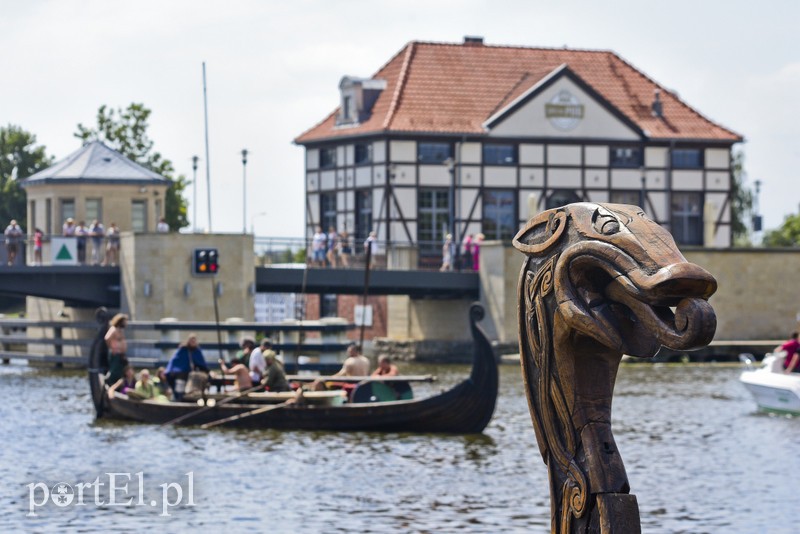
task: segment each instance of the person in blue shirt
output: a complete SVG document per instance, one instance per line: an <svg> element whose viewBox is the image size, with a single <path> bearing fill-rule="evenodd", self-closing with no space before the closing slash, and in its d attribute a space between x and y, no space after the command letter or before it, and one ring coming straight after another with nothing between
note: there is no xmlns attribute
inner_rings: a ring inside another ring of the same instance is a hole
<svg viewBox="0 0 800 534"><path fill-rule="evenodd" d="M182 400L189 372L194 370L209 371L195 334L190 334L186 342L180 345L170 359L166 369L167 380L173 392L174 399L178 401Z"/></svg>

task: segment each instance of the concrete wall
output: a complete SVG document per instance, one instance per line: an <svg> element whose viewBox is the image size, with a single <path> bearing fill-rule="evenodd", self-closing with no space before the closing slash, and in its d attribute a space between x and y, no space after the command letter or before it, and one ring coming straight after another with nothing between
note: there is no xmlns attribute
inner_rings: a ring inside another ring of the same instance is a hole
<svg viewBox="0 0 800 534"><path fill-rule="evenodd" d="M120 262L123 281L122 308L135 320L153 321L166 317L173 317L183 321L215 321L212 287L221 283L221 295L217 298L220 321L235 317L250 321L254 320L254 295L255 259L252 235L224 234L141 234L123 233L121 239ZM193 252L195 248L217 248L219 253L220 273L212 278L192 276Z"/></svg>
<svg viewBox="0 0 800 534"><path fill-rule="evenodd" d="M800 249L698 249L683 251L688 260L701 266L714 275L718 282L718 292L709 299L716 312L718 322L715 341L781 339L797 328L800 315L800 302L796 288L800 279ZM511 247L497 242L484 242L481 251L481 299L489 316L484 322L491 335L502 343L513 343L517 337L517 282L524 256Z"/></svg>
<svg viewBox="0 0 800 534"><path fill-rule="evenodd" d="M709 299L717 313L718 323L715 340L740 340L783 339L793 330L797 329L800 304L797 288L800 281L800 249L719 249L715 250L688 250L683 253L688 260L705 268L715 276L719 285L718 292Z"/></svg>

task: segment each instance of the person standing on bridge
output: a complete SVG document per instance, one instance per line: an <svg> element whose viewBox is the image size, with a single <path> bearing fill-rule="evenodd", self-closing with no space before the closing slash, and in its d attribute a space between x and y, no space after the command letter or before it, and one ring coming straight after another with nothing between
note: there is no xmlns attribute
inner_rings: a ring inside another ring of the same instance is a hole
<svg viewBox="0 0 800 534"><path fill-rule="evenodd" d="M23 234L22 230L15 219L12 219L4 232L5 238L5 243L7 254L7 260L8 266L14 265L18 250Z"/></svg>
<svg viewBox="0 0 800 534"><path fill-rule="evenodd" d="M109 323L110 326L104 338L108 349L108 354L109 372L106 383L110 385L117 383L123 376L123 371L128 363L126 355L127 346L124 331L127 324L127 315L119 313L112 318Z"/></svg>

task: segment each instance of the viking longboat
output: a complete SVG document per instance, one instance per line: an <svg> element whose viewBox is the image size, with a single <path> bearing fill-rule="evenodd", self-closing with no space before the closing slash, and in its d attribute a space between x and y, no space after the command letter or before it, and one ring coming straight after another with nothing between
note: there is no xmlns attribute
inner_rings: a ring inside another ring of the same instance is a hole
<svg viewBox="0 0 800 534"><path fill-rule="evenodd" d="M375 401L375 395L359 394L358 389L371 384L358 384L349 401L339 393L333 392L336 402L321 398L315 398L312 392L306 393L302 402L276 404L265 409L263 399L245 397L234 402L223 403L218 401L214 407L198 408L198 402L159 402L152 400L138 400L118 392L110 399L103 379L107 369L107 352L103 337L107 329L108 314L98 311L98 320L101 326L92 346L89 364L89 379L92 397L98 417L130 420L144 423L161 424L178 420L181 425L212 425L224 419L229 422L222 426L271 429L456 433L462 434L481 433L490 421L494 410L498 391L498 369L490 343L483 329L477 324L484 316L483 307L476 303L471 306L469 315L473 344L473 362L470 376L454 387L437 395L420 399L385 401ZM262 393L261 397L273 395L280 399L277 393Z"/></svg>

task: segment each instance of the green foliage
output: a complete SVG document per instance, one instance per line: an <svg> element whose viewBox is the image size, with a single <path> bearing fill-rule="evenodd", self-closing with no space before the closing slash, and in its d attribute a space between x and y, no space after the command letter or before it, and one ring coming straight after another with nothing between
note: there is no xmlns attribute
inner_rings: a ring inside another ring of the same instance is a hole
<svg viewBox="0 0 800 534"><path fill-rule="evenodd" d="M304 248L299 248L294 254L294 262L297 263L306 263L306 249Z"/></svg>
<svg viewBox="0 0 800 534"><path fill-rule="evenodd" d="M744 170L744 152L738 151L733 154L732 168L733 170L732 176L731 193L731 219L733 242L735 246L750 246L750 241L749 228L746 221L752 216L753 200L752 191L744 186L744 181L746 174Z"/></svg>
<svg viewBox="0 0 800 534"><path fill-rule="evenodd" d="M800 246L800 214L786 216L780 228L767 232L764 237L763 242L764 246L773 247L795 247Z"/></svg>
<svg viewBox="0 0 800 534"><path fill-rule="evenodd" d="M110 109L104 104L98 109L95 127L89 128L79 123L75 134L84 144L97 140L101 141L130 159L172 181L165 198L165 218L170 227L175 230L188 226L188 206L183 194L190 182L182 175L174 176L175 170L171 161L165 158L158 152L153 150L154 142L148 137L147 130L151 110L140 103L132 103L125 109Z"/></svg>
<svg viewBox="0 0 800 534"><path fill-rule="evenodd" d="M0 129L0 224L4 226L12 219L17 219L18 223L26 230L27 206L25 191L19 186L19 181L51 165L52 157L46 156L45 146L36 146L36 136L24 130L20 126L9 125Z"/></svg>

